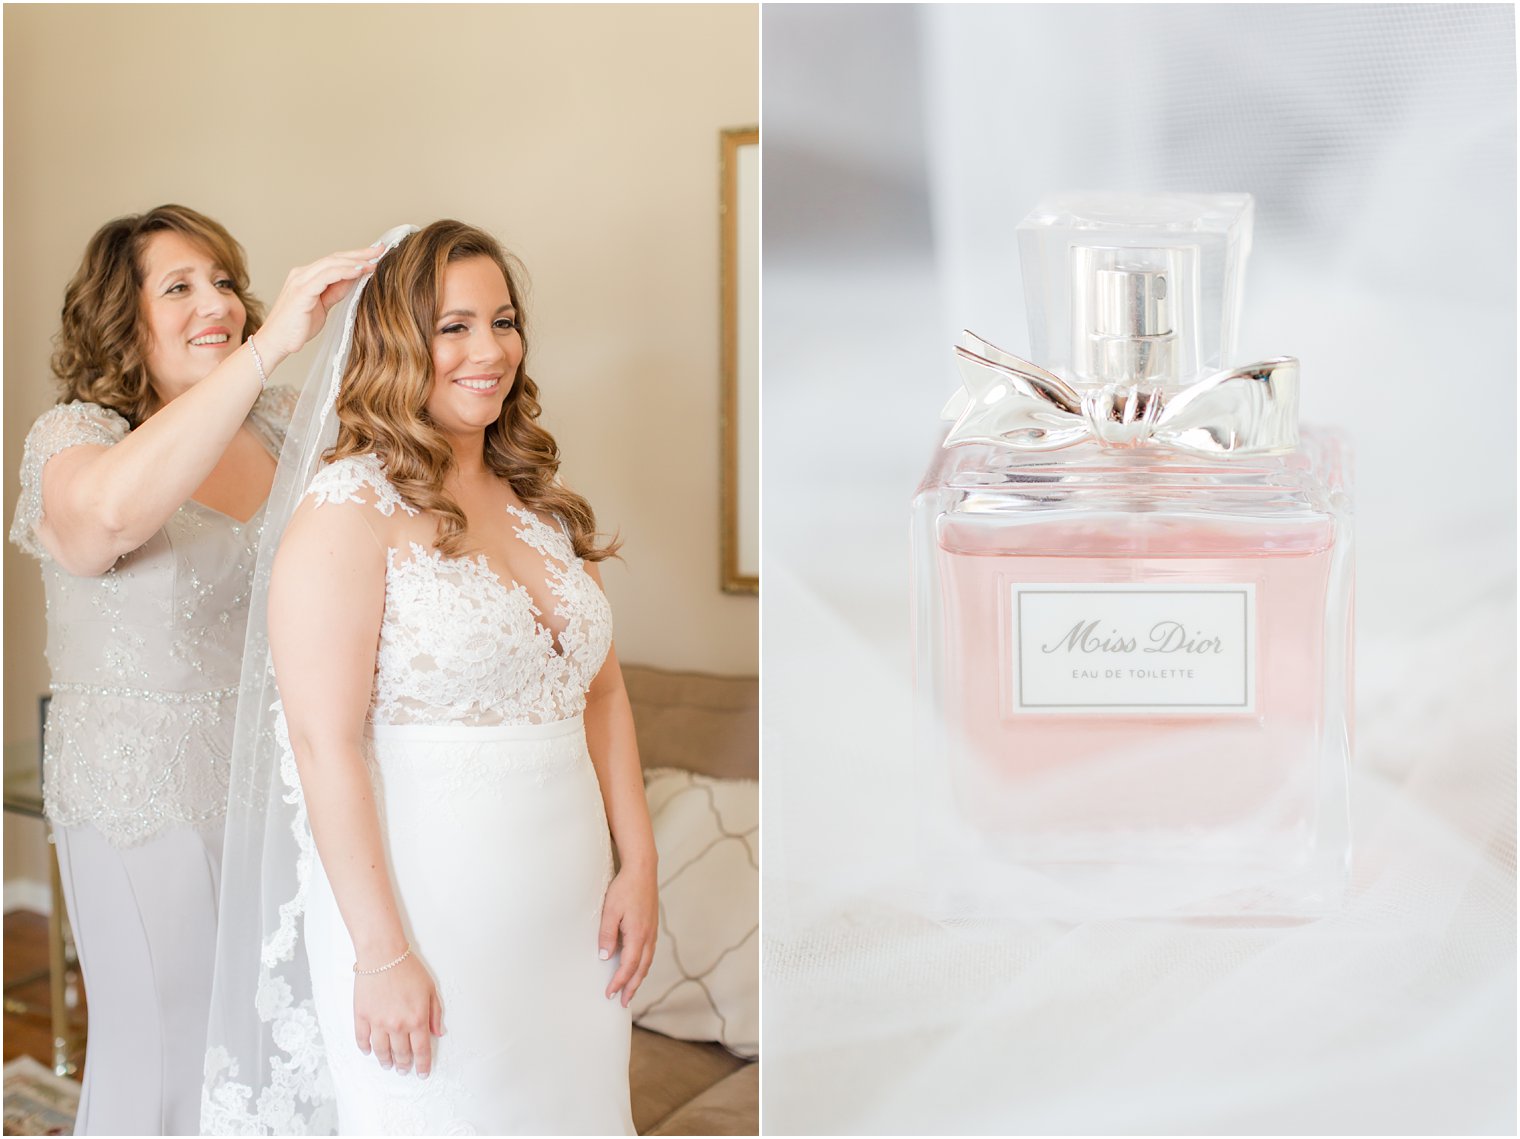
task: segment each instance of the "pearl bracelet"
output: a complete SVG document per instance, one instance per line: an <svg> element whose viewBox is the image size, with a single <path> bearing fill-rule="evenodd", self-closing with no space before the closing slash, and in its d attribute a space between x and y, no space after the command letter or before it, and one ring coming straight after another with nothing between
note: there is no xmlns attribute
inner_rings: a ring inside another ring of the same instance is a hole
<svg viewBox="0 0 1520 1139"><path fill-rule="evenodd" d="M399 956L390 962L377 968L364 970L360 969L357 960L353 965L353 972L357 975L373 975L385 972L397 966L409 957L413 951L408 943L404 952Z"/></svg>
<svg viewBox="0 0 1520 1139"><path fill-rule="evenodd" d="M245 341L251 352L261 383L261 390L267 389L268 383L268 377L261 356L251 335Z"/></svg>

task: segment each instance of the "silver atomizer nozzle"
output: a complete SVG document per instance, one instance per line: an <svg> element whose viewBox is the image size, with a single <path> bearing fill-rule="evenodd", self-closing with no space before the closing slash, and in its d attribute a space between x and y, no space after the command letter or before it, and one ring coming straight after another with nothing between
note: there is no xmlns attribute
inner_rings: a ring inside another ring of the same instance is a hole
<svg viewBox="0 0 1520 1139"><path fill-rule="evenodd" d="M1074 323L1077 369L1082 379L1094 382L1125 383L1152 381L1165 384L1176 377L1176 330L1173 315L1173 260L1170 249L1120 249L1078 246L1072 250L1075 262L1074 284L1080 292Z"/></svg>

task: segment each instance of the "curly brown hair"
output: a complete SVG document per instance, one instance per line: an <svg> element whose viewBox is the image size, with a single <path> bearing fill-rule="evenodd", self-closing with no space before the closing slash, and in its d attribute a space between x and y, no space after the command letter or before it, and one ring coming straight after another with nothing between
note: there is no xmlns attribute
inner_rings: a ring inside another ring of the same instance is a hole
<svg viewBox="0 0 1520 1139"><path fill-rule="evenodd" d="M447 556L458 556L467 550L467 517L443 485L454 464L454 449L426 410L434 379L431 343L447 265L472 258L487 257L502 271L516 314L524 351L498 419L485 429L484 462L529 508L555 514L566 524L576 554L592 563L617 555L618 539L600 540L588 500L558 483L559 449L553 437L537 421L541 413L537 386L526 371L528 340L521 288L522 268L488 232L445 218L408 237L380 261L357 307L352 344L335 405L339 423L336 445L323 457L329 461L372 452L384 462L390 481L410 505L435 513L441 521L434 546Z"/></svg>
<svg viewBox="0 0 1520 1139"><path fill-rule="evenodd" d="M235 292L245 309L244 340L261 326L264 315L262 304L251 294L244 249L220 223L188 207L166 203L142 214L120 217L105 224L90 238L80 265L66 289L51 367L62 388L59 403L82 399L109 408L123 416L133 429L141 423L152 406L154 395L144 361L149 337L140 293L143 282L142 255L153 233L174 230L204 249L233 280Z"/></svg>

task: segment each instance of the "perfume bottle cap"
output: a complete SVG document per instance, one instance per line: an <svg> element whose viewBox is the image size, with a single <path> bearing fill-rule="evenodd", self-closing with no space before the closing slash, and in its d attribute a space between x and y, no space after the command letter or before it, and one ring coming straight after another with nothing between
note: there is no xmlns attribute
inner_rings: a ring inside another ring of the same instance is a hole
<svg viewBox="0 0 1520 1139"><path fill-rule="evenodd" d="M1032 360L1076 385L1144 381L1164 389L1185 386L1233 362L1245 264L1250 245L1253 199L1247 194L1189 195L1066 194L1044 199L1018 227Z"/></svg>

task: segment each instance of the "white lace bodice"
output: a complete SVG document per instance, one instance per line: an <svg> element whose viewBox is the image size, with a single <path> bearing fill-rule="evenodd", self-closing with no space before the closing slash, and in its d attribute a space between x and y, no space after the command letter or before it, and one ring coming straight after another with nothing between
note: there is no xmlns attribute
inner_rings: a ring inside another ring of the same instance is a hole
<svg viewBox="0 0 1520 1139"><path fill-rule="evenodd" d="M584 710L587 689L604 662L612 642L610 606L562 529L547 524L531 511L510 507L512 532L544 560L554 601L553 617L558 637L540 620L544 615L523 585L502 581L483 555L450 558L416 541L388 548L384 607L369 717L374 724L540 724L571 718ZM307 493L317 504L356 503L389 516L397 510L417 514L388 480L379 458L365 454L330 463L313 478Z"/></svg>
<svg viewBox="0 0 1520 1139"><path fill-rule="evenodd" d="M47 609L47 649L52 695L44 737L45 812L54 823L67 826L90 824L120 847L145 841L171 825L212 823L226 813L232 732L252 578L263 512L245 524L190 499L149 540L97 577L71 575L49 555L35 533L42 516L42 474L47 461L72 446L114 446L130 432L126 419L102 405L77 401L53 407L39 417L27 435L21 466L21 493L10 534L11 541L41 562ZM251 409L246 425L272 455L278 456L298 392L270 387Z"/></svg>

